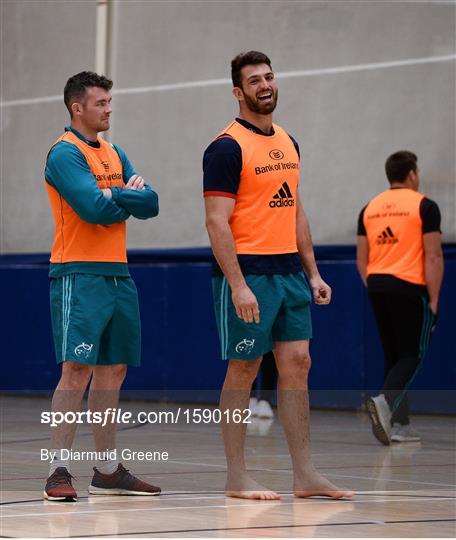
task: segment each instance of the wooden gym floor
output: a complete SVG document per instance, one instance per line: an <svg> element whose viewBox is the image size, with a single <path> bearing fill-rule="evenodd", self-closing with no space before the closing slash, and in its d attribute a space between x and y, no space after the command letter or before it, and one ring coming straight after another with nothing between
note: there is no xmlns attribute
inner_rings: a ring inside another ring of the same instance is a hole
<svg viewBox="0 0 456 540"><path fill-rule="evenodd" d="M41 398L1 397L1 452L0 473L1 481L0 536L5 537L209 537L456 537L455 421L453 417L414 416L414 426L422 435L422 443L405 443L384 447L373 438L366 414L351 412L312 411L312 445L315 464L332 482L357 492L353 500L297 499L291 495L291 467L283 433L277 421L258 420L249 427L246 450L248 467L257 480L282 494L280 502L252 501L226 498L223 493L225 464L219 426L212 424L147 424L119 431L117 447L135 450L169 452L168 461L123 463L142 479L161 486L163 490L161 497L124 497L88 496L87 487L91 478L92 462L73 462L71 469L79 496L77 503L59 503L43 501L41 497L49 466L40 460L40 448L48 448L49 427L39 423L40 411L49 409L49 400ZM93 450L90 426L79 426L74 450ZM159 409L155 403L125 402L121 404L123 410L148 412ZM176 411L178 406L160 405L161 410ZM188 405L189 410L200 406Z"/></svg>

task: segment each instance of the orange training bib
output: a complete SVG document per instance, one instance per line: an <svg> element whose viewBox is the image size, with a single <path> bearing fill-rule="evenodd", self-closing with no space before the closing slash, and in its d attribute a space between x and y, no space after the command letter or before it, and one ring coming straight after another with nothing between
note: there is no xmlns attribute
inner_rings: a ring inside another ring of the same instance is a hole
<svg viewBox="0 0 456 540"><path fill-rule="evenodd" d="M53 213L55 225L54 239L50 261L54 263L79 262L85 261L100 262L127 262L126 249L126 223L122 222L106 225L91 224L81 219L78 215L53 186L52 187L45 179L45 183ZM108 143L100 138L100 148L94 148L87 144L70 131L66 131L52 146L61 141L65 141L77 146L86 159L90 169L94 176L100 189L111 187L124 187L122 163L115 149Z"/></svg>
<svg viewBox="0 0 456 540"><path fill-rule="evenodd" d="M296 206L299 175L299 156L289 135L281 128L274 124L274 135L266 136L255 133L235 121L228 126L220 136L227 135L233 138L241 147L242 155L242 167L239 186L234 210L230 220L230 225L235 241L237 254L283 254L297 252L296 233Z"/></svg>
<svg viewBox="0 0 456 540"><path fill-rule="evenodd" d="M369 246L369 254L367 268L367 275L374 274L389 274L414 284L425 285L423 236L422 231L422 220L420 214L420 205L425 195L406 188L390 189L378 195L366 206L363 219Z"/></svg>

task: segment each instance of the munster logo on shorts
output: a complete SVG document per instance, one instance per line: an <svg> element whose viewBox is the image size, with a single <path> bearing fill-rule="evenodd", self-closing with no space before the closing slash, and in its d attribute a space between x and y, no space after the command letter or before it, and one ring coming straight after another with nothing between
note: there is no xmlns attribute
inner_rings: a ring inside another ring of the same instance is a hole
<svg viewBox="0 0 456 540"><path fill-rule="evenodd" d="M84 342L79 345L75 347L74 352L76 356L87 359L92 351L93 347L93 344L87 344Z"/></svg>
<svg viewBox="0 0 456 540"><path fill-rule="evenodd" d="M287 182L284 182L281 187L278 191L273 197L269 204L270 208L290 207L295 205L295 201L292 194Z"/></svg>
<svg viewBox="0 0 456 540"><path fill-rule="evenodd" d="M254 346L255 340L256 339L250 339L250 340L245 338L237 344L235 348L236 352L240 354L241 353L250 354L252 351Z"/></svg>
<svg viewBox="0 0 456 540"><path fill-rule="evenodd" d="M398 243L399 239L395 236L393 232L389 226L387 226L380 235L377 236L376 243L377 245L392 244Z"/></svg>

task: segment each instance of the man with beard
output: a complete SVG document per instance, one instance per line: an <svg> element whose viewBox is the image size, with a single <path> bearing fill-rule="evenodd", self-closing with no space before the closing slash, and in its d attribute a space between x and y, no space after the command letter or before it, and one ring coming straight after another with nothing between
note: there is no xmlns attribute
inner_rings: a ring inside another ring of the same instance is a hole
<svg viewBox="0 0 456 540"><path fill-rule="evenodd" d="M206 224L214 255L213 282L214 303L222 351L222 358L229 361L221 396L222 428L227 464L226 496L267 500L280 499L279 495L256 482L247 472L244 459L246 424L245 414L240 422L236 410L242 413L248 409L250 392L264 353L273 350L279 374L278 391L278 412L285 431L292 461L294 478L293 491L298 498L319 495L335 498L352 497L352 492L340 490L319 474L312 465L309 436L309 413L307 379L310 366L309 341L311 334L310 302L312 297L318 305L330 303L331 289L320 276L315 262L309 226L298 195L299 151L297 143L280 127L272 123L272 114L276 106L278 90L269 58L261 52L252 51L235 56L231 64L234 97L239 101L240 114L206 149L203 160ZM307 274L310 290L303 272Z"/></svg>

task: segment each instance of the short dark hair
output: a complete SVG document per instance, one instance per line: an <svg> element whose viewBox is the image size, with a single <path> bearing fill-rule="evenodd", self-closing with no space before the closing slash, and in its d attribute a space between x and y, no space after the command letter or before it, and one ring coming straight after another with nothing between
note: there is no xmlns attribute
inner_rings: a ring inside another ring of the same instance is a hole
<svg viewBox="0 0 456 540"><path fill-rule="evenodd" d="M413 170L416 174L418 157L412 152L403 150L404 151L399 151L389 156L385 163L385 169L386 175L390 183L395 182L404 182L406 179L410 171Z"/></svg>
<svg viewBox="0 0 456 540"><path fill-rule="evenodd" d="M71 116L72 116L71 105L74 100L83 99L85 95L87 88L92 87L100 87L107 91L111 90L113 84L112 80L102 75L98 75L97 73L89 71L83 71L69 78L64 89L64 102Z"/></svg>
<svg viewBox="0 0 456 540"><path fill-rule="evenodd" d="M233 85L233 87L242 87L241 69L247 65L267 64L272 70L271 63L270 59L263 53L256 51L240 52L231 62L231 74Z"/></svg>

